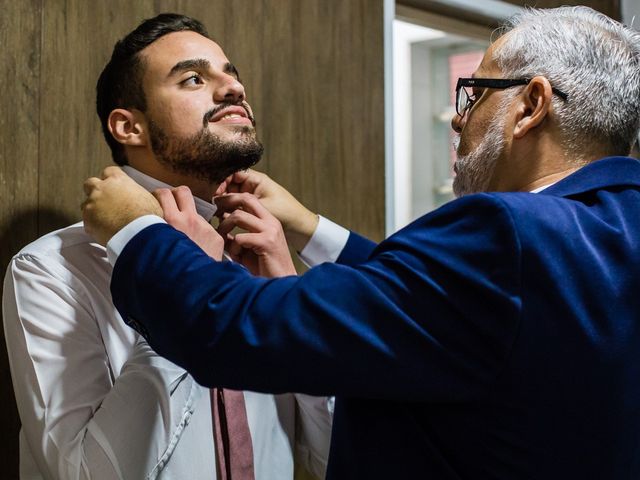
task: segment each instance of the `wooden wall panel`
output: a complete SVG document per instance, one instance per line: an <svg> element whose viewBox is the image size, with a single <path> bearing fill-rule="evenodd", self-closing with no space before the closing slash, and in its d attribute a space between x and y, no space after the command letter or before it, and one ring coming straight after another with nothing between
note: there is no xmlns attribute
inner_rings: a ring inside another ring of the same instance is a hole
<svg viewBox="0 0 640 480"><path fill-rule="evenodd" d="M42 54L42 93L40 121L40 152L41 160L38 181L41 205L62 213L76 221L80 220L80 204L83 198L82 180L98 173L111 161L109 150L103 138L95 108L95 85L100 72L110 57L114 43L138 24L140 20L153 15L152 2L91 2L80 0L45 1L43 9L42 26L43 49ZM59 217L39 216L39 230L44 233L64 226L67 222L61 223Z"/></svg>
<svg viewBox="0 0 640 480"><path fill-rule="evenodd" d="M11 256L26 243L47 232L79 220L83 180L112 162L95 113L95 82L110 54L114 43L144 19L169 10L200 18L240 71L258 121L259 135L265 145L265 156L258 168L269 173L311 208L373 238L382 239L384 228L383 0L137 0L90 1L82 0L0 0L4 12L0 19L0 56L2 60L0 108L0 172L2 247L0 252L3 270ZM17 418L3 341L0 345L1 424L0 478L17 478Z"/></svg>
<svg viewBox="0 0 640 480"><path fill-rule="evenodd" d="M38 194L37 187L38 162L39 100L40 28L41 0L31 0L18 2L3 2L0 19L0 81L2 92L0 99L0 196L2 207L0 211L0 263L3 273L11 257L25 244L37 237ZM14 398L3 332L0 332L0 429L2 439L0 443L0 478L12 479L18 477L18 441L19 421Z"/></svg>

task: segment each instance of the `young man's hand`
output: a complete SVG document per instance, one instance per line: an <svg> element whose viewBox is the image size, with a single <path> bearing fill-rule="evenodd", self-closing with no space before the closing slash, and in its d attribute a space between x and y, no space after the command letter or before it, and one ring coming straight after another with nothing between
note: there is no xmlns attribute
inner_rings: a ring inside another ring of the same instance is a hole
<svg viewBox="0 0 640 480"><path fill-rule="evenodd" d="M248 193L231 193L220 196L216 200L219 209L229 213L224 213L217 232L226 240L226 249L234 261L241 263L255 275L267 277L275 277L291 275L295 275L296 271L291 258L281 224L261 203L256 196ZM230 232L237 226L246 232L233 234Z"/></svg>

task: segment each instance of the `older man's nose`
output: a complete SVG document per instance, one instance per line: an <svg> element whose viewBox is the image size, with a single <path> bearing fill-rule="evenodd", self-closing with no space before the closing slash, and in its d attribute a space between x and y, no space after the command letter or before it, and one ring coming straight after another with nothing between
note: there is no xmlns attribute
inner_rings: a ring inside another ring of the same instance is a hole
<svg viewBox="0 0 640 480"><path fill-rule="evenodd" d="M466 115L463 117L459 116L461 115L455 114L451 121L451 126L453 130L457 133L461 132L466 122Z"/></svg>

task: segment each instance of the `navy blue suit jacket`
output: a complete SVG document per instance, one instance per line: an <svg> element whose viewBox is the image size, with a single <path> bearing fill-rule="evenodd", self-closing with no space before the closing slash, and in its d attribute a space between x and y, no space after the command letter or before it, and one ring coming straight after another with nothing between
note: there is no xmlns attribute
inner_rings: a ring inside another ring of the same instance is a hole
<svg viewBox="0 0 640 480"><path fill-rule="evenodd" d="M142 231L126 246L115 266L111 288L115 304L129 324L140 330L157 352L187 369L201 384L267 392L289 391L337 395L328 479L640 479L640 162L622 156L594 162L540 193L495 193L471 195L452 202L412 223L377 246L353 233L337 263L320 265L301 276L276 279L254 278L239 264L214 262L183 235L166 225L153 225Z"/></svg>

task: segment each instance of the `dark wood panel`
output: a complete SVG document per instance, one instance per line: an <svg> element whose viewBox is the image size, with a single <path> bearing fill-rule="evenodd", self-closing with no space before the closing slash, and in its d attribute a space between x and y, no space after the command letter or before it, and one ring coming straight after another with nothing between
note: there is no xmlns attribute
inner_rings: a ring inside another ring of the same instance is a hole
<svg viewBox="0 0 640 480"><path fill-rule="evenodd" d="M82 0L61 0L54 2L44 2L43 25L42 77L47 80L42 83L42 96L40 120L40 155L41 159L39 177L40 205L60 213L65 220L57 216L40 216L39 229L42 234L70 223L65 219L80 220L80 204L83 198L82 183L84 179L101 171L103 167L111 164L110 154L102 135L95 109L95 85L99 74L110 57L114 43L138 24L140 20L153 15L153 1L125 2L89 2Z"/></svg>
<svg viewBox="0 0 640 480"><path fill-rule="evenodd" d="M12 255L24 245L24 240L34 238L37 232L35 216L27 218L24 215L33 213L36 209L38 201L37 181L38 165L39 95L40 73L40 32L39 28L40 12L40 0L4 4L4 13L0 17L0 61L2 65L0 72L0 83L3 89L0 101L2 105L0 117L0 184L2 203L0 211L0 221L4 230L9 229L10 224L18 218L25 219L20 223L21 228L6 232L3 238L1 257L3 269Z"/></svg>
<svg viewBox="0 0 640 480"><path fill-rule="evenodd" d="M0 18L0 82L3 90L0 100L0 197L3 203L0 212L0 265L3 273L12 255L27 243L37 237L37 194L40 62L40 24L41 4L40 0L17 2L2 2L3 12ZM18 442L19 420L15 404L3 332L0 333L0 429L2 436L0 451L0 478L18 479Z"/></svg>

